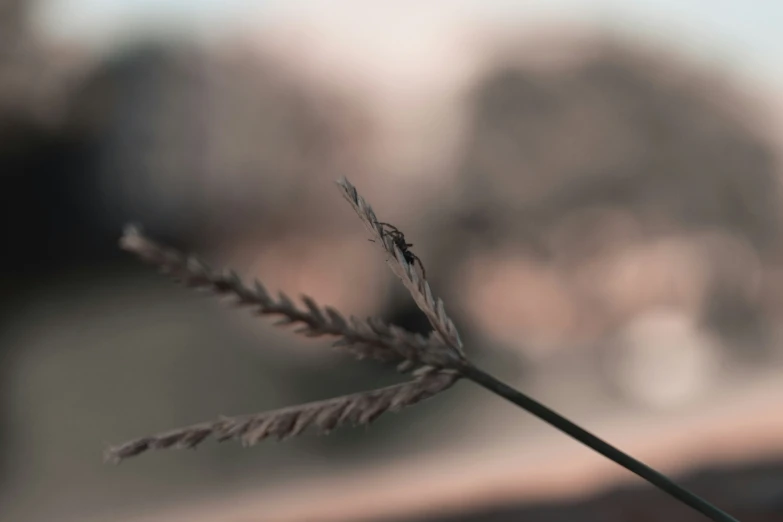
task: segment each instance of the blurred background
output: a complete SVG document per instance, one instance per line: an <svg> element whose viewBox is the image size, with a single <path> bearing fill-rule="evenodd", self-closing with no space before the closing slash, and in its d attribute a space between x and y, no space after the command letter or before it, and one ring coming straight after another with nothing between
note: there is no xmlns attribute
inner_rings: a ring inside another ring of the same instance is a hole
<svg viewBox="0 0 783 522"><path fill-rule="evenodd" d="M291 1L212 0L0 0L0 209L4 256L0 257L0 519L12 521L104 521L528 520L697 521L700 516L545 425L467 382L411 410L380 418L373 427L256 446L206 443L196 452L157 452L114 467L101 463L105 445L214 417L254 412L398 382L393 370L335 354L324 340L307 340L177 287L116 248L123 223L137 221L154 237L293 295L305 293L348 314L377 315L419 332L429 328L333 184L347 175L383 219L402 228L461 331L468 351L481 366L684 483L746 522L783 520L783 216L781 212L783 6L770 2L566 0Z"/></svg>

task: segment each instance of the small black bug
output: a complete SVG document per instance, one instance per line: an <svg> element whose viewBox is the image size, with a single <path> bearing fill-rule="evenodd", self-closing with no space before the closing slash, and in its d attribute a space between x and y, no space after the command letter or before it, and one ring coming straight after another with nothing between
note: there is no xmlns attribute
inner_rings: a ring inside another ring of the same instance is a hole
<svg viewBox="0 0 783 522"><path fill-rule="evenodd" d="M401 231L391 224L380 222L375 223L381 226L381 233L390 237L394 243L401 251L405 260L409 265L413 265L417 261L422 271L422 277L426 280L426 270L420 258L408 249L414 244L406 242L404 235Z"/></svg>

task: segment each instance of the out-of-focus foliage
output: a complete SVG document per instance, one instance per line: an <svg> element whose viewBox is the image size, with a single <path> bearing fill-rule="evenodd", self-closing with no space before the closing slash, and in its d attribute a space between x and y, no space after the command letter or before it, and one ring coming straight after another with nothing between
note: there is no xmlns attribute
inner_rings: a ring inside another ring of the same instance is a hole
<svg viewBox="0 0 783 522"><path fill-rule="evenodd" d="M461 171L465 185L462 207L472 219L494 221L503 231L517 232L523 225L543 235L574 213L607 208L631 211L648 228L656 224L655 232L688 229L720 228L745 237L758 248L768 248L776 240L780 226L780 206L777 173L769 145L757 136L737 110L743 103L724 90L717 79L616 46L605 46L593 57L575 65L544 71L510 65L492 73L474 90L472 125ZM569 238L595 243L601 225L586 218L583 230ZM518 232L504 235L509 241L525 238ZM574 255L584 255L584 248L570 246Z"/></svg>
<svg viewBox="0 0 783 522"><path fill-rule="evenodd" d="M515 329L506 338L529 339L549 322L559 344L618 328L632 316L654 306L677 306L725 334L738 330L759 329L763 299L758 284L763 263L773 263L780 246L781 205L779 175L770 144L755 130L749 105L721 79L688 68L665 57L601 42L581 59L541 68L505 60L476 85L469 98L470 124L459 174L459 195L454 206L458 232L445 237L453 242L444 259L455 259L457 251L473 248L481 258L510 256L516 267L503 277L502 294L486 298L499 304L491 320L502 330L503 302L516 301L505 308ZM481 298L464 297L480 316ZM476 273L499 274L502 266L497 264ZM488 293L486 278L476 275L476 285ZM472 278L459 271L458 278L470 284Z"/></svg>

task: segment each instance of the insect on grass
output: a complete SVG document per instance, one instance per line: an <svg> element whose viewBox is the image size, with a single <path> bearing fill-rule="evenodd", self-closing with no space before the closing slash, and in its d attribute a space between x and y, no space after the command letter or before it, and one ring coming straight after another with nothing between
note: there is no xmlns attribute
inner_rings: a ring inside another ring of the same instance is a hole
<svg viewBox="0 0 783 522"><path fill-rule="evenodd" d="M396 227L388 223L380 222L376 222L381 228L381 232L382 236L387 236L391 238L396 247L400 249L406 262L410 265L414 265L417 261L422 271L422 277L426 280L426 270L420 258L408 249L414 244L410 243L407 243L404 234Z"/></svg>

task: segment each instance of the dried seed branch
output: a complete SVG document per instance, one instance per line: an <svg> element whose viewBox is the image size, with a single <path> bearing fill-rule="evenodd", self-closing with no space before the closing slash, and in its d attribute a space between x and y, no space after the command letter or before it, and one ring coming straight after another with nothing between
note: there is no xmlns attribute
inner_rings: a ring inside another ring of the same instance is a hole
<svg viewBox="0 0 783 522"><path fill-rule="evenodd" d="M435 298L427 281L417 263L410 263L406 261L404 254L388 234L384 234L381 226L371 206L358 194L357 190L346 178L342 178L337 183L346 199L351 205L366 227L390 256L386 262L409 291L417 305L427 317L435 331L440 337L452 350L456 357L463 359L462 341L452 320L447 316L443 302L440 298Z"/></svg>
<svg viewBox="0 0 783 522"><path fill-rule="evenodd" d="M460 378L455 372L447 371L421 372L414 380L397 385L261 413L235 417L223 417L215 421L197 424L133 440L106 450L104 456L105 461L115 463L151 450L172 448L176 449L194 448L211 435L220 442L230 439L236 439L246 446L251 446L268 437L275 437L279 440L298 435L311 425L321 433L327 433L345 424L366 425L387 411L395 412L429 398L451 387Z"/></svg>
<svg viewBox="0 0 783 522"><path fill-rule="evenodd" d="M343 178L337 182L346 198L369 230L392 257L387 262L409 291L419 307L427 316L435 331L455 352L460 359L455 369L462 377L470 380L496 395L506 399L579 442L630 471L716 522L738 522L737 520L710 503L680 486L667 477L611 445L528 396L473 366L463 355L461 342L453 322L446 316L442 300L433 298L430 287L416 263L410 263L389 235L385 234L372 209L347 179Z"/></svg>
<svg viewBox="0 0 783 522"><path fill-rule="evenodd" d="M306 309L299 309L287 295L281 292L277 300L271 297L262 284L256 281L253 289L245 286L235 272L216 273L205 263L193 256L186 256L175 250L158 244L147 237L137 227L127 226L120 241L122 248L135 254L146 262L156 266L164 273L192 288L207 290L219 295L228 295L234 297L236 306L252 306L259 315L278 315L283 316L275 325L301 324L295 332L310 337L330 335L340 338L332 344L359 358L371 358L390 363L396 363L401 371L407 371L417 366L424 365L440 368L454 366L454 355L439 339L412 333L376 318L360 319L353 317L347 319L332 307L320 308L313 299L307 296L301 297Z"/></svg>
<svg viewBox="0 0 783 522"><path fill-rule="evenodd" d="M466 378L516 405L621 466L636 474L716 522L738 522L733 517L654 470L587 431L521 392L510 387L474 366L464 357L458 331L445 312L442 300L434 298L421 266L413 255L400 249L407 247L403 236L385 233L371 208L357 192L356 188L344 178L338 182L344 195L367 227L391 257L387 262L409 291L432 325L436 334L426 338L414 335L375 319L346 321L338 312L328 307L322 310L311 298L302 297L307 310L299 310L284 293L274 300L258 282L254 291L245 287L233 271L219 276L197 259L160 246L145 237L134 227L127 228L121 242L121 246L191 287L207 289L217 294L234 296L238 305L255 306L262 315L283 315L279 324L302 323L297 332L309 336L332 335L340 337L336 344L350 349L355 355L385 360L402 361L401 368L407 370L419 363L427 365L417 371L415 380L402 384L254 415L220 419L134 440L106 450L105 460L117 462L152 449L194 447L211 435L219 440L238 439L249 446L269 436L284 438L296 435L312 424L321 431L328 431L345 423L367 424L386 411L395 411L430 397L450 387L460 378Z"/></svg>

